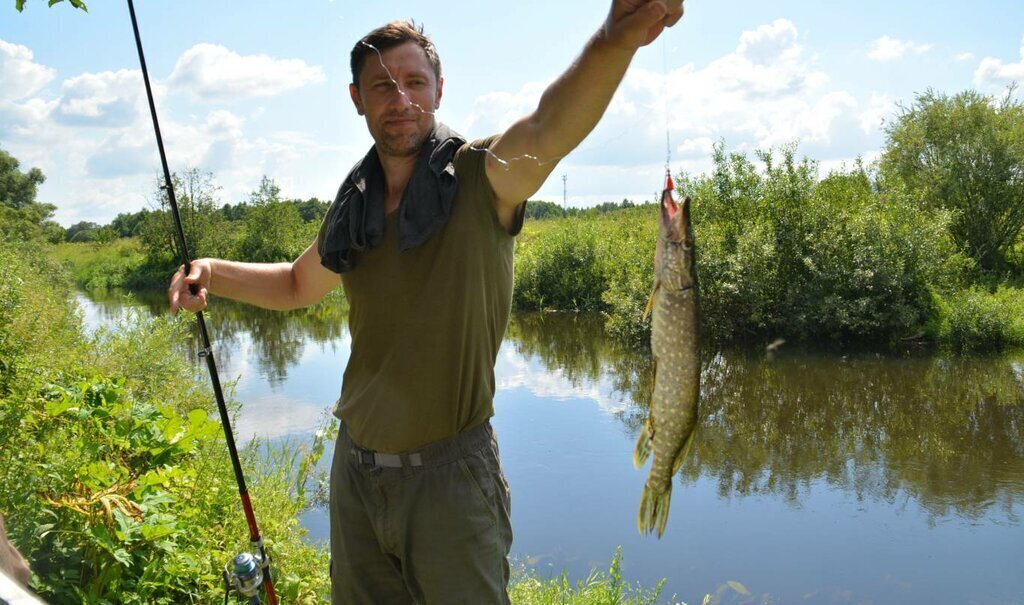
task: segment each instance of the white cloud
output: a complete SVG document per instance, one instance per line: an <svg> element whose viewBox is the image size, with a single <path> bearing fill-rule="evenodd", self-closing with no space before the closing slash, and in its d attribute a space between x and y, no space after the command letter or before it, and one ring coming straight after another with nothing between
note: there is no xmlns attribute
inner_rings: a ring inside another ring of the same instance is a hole
<svg viewBox="0 0 1024 605"><path fill-rule="evenodd" d="M768 65L784 57L794 57L801 52L797 42L798 33L795 26L792 22L782 19L777 19L773 23L759 26L756 30L750 30L742 33L736 53L744 57L755 65Z"/></svg>
<svg viewBox="0 0 1024 605"><path fill-rule="evenodd" d="M876 92L872 92L867 107L859 113L859 118L860 126L864 134L870 134L880 130L885 119L893 114L896 105L896 101L888 95Z"/></svg>
<svg viewBox="0 0 1024 605"><path fill-rule="evenodd" d="M95 178L117 178L148 173L156 167L157 158L154 145L151 141L130 135L126 133L108 138L86 159L85 170L88 175Z"/></svg>
<svg viewBox="0 0 1024 605"><path fill-rule="evenodd" d="M62 86L62 94L55 115L60 122L71 126L122 127L132 124L142 115L145 107L143 82L141 72L137 70L122 69L115 72L86 73L66 80Z"/></svg>
<svg viewBox="0 0 1024 605"><path fill-rule="evenodd" d="M882 36L872 42L867 55L869 59L882 62L891 61L903 57L906 53L911 52L920 55L932 49L934 45L930 44L920 44L910 41L901 40L887 36Z"/></svg>
<svg viewBox="0 0 1024 605"><path fill-rule="evenodd" d="M311 66L299 59L278 59L265 55L239 55L220 45L202 43L189 48L179 58L169 79L170 85L175 88L185 88L203 100L221 100L272 96L313 83L319 83L326 79L323 70L317 66Z"/></svg>
<svg viewBox="0 0 1024 605"><path fill-rule="evenodd" d="M629 198L639 202L654 199L665 160L667 123L673 148L671 170L698 173L709 170L714 142L723 139L730 151L749 151L798 141L803 149L815 146L832 154L853 155L859 151L860 141L851 146L850 136L859 137L870 122L875 133L887 99L876 98L864 107L852 94L835 86L801 45L799 32L793 22L778 20L743 33L732 51L703 66L688 64L666 73L634 67L629 70L614 99L611 107L592 134L554 172L534 198L562 201L561 174L568 174L569 204L584 206ZM475 137L497 132L535 108L546 84L534 81L515 92L493 92L477 98L466 133Z"/></svg>
<svg viewBox="0 0 1024 605"><path fill-rule="evenodd" d="M965 53L960 53L955 56L956 61L964 62L973 60L975 56L973 52L963 52Z"/></svg>
<svg viewBox="0 0 1024 605"><path fill-rule="evenodd" d="M4 100L13 101L35 94L54 78L55 70L33 62L33 52L27 47L10 43L0 40L0 101Z"/></svg>
<svg viewBox="0 0 1024 605"><path fill-rule="evenodd" d="M512 93L501 91L487 93L476 98L470 115L466 121L466 132L481 133L492 133L501 132L509 127L516 120L530 113L537 107L540 97L549 84L548 82L529 82L521 87L518 92ZM624 107L620 102L619 107Z"/></svg>
<svg viewBox="0 0 1024 605"><path fill-rule="evenodd" d="M35 131L37 126L43 123L57 106L58 100L50 101L34 98L21 103L0 99L0 137L4 138L21 137L31 137Z"/></svg>
<svg viewBox="0 0 1024 605"><path fill-rule="evenodd" d="M705 156L710 155L713 151L715 140L709 137L698 137L684 140L681 144L676 147L676 153L684 157L699 156Z"/></svg>
<svg viewBox="0 0 1024 605"><path fill-rule="evenodd" d="M1024 40L1022 40L1020 51L1021 60L1016 63L1003 63L999 58L987 57L983 59L974 74L974 80L977 86L1001 87L1014 82L1024 81Z"/></svg>

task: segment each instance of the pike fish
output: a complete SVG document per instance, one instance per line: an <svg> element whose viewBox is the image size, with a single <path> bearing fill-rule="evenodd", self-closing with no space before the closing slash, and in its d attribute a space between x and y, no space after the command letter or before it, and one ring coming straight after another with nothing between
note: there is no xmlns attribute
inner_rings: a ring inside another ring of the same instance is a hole
<svg viewBox="0 0 1024 605"><path fill-rule="evenodd" d="M660 539L665 530L671 498L672 480L692 448L697 421L701 366L699 353L698 296L694 238L690 216L690 197L684 197L680 205L673 198L674 185L670 175L666 173L666 182L661 199L661 218L654 263L655 283L645 314L652 314L651 346L655 364L654 389L648 417L636 446L633 462L638 469L653 455L653 463L643 491L637 520L641 535L655 531Z"/></svg>

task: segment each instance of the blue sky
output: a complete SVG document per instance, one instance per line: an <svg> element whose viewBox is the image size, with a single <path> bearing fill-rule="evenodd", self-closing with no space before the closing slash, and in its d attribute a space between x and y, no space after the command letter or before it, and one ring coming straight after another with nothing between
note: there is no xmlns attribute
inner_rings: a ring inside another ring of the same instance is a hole
<svg viewBox="0 0 1024 605"><path fill-rule="evenodd" d="M707 170L712 143L722 138L730 150L746 151L798 141L800 152L820 161L824 172L860 156L872 159L884 142L882 121L927 88L952 93L971 88L993 95L1002 95L1011 81L1024 81L1024 2L773 2L686 0L686 17L659 40L639 52L604 120L576 152L564 158L535 198L562 202L562 175L567 175L569 204L583 206L609 201L650 199L660 184L666 154L665 131L670 130L673 172ZM446 82L439 118L472 139L499 132L533 108L547 84L568 66L607 13L607 2L523 0L516 3L306 0L301 2L173 1L138 0L136 7L172 170L192 166L214 172L221 202L242 202L264 174L276 179L286 197L331 199L349 167L372 143L348 98L348 52L360 35L391 19L412 18L423 23L439 48ZM91 0L88 15L63 4L47 9L45 0L29 0L21 15L6 0L0 10L0 146L22 161L23 170L36 165L48 176L38 198L57 205L57 219L66 226L83 219L106 223L117 214L149 207L159 166L125 1Z"/></svg>

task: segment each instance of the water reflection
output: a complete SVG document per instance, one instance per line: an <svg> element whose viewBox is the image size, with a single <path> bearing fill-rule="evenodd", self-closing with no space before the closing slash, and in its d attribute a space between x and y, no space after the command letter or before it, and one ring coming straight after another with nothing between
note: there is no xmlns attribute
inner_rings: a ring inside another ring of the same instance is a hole
<svg viewBox="0 0 1024 605"><path fill-rule="evenodd" d="M715 479L722 499L770 493L797 507L811 482L821 480L857 496L895 504L899 498L912 497L934 518L955 514L972 520L998 509L1009 522L1019 522L1013 509L1024 491L1024 376L1022 358L880 357L870 355L831 357L796 351L773 356L734 351L709 354L702 377L702 420L694 454L681 470L685 483L694 483L702 477ZM507 333L519 354L541 361L547 371L558 371L579 388L611 375L612 389L633 403L618 416L634 436L644 420L653 380L650 356L618 347L604 336L599 317L546 314L518 315Z"/></svg>
<svg viewBox="0 0 1024 605"><path fill-rule="evenodd" d="M271 386L279 386L287 380L290 368L295 368L309 344L336 344L346 332L347 306L343 297L336 292L314 306L287 312L273 311L225 299L214 299L204 314L217 357L218 365L223 366L230 362L222 358L226 352L240 348L244 340L252 345L251 357L261 376L265 376ZM109 324L124 316L126 300L154 315L167 314L167 298L160 292L146 292L126 297L125 293L114 291L88 292L88 298L93 304L87 305L85 321L87 325L94 321ZM197 360L200 340L197 325L193 332L193 341L182 349L192 361Z"/></svg>
<svg viewBox="0 0 1024 605"><path fill-rule="evenodd" d="M585 578L592 565L605 566L617 546L622 546L628 579L649 585L668 577L666 592L693 604L727 580L741 580L758 596L722 602L1020 603L1024 588L1019 568L1024 555L1019 516L1024 485L1024 355L979 359L817 354L784 348L770 360L761 352L707 352L703 378L702 422L694 454L682 469L666 538L652 541L638 536L634 520L645 473L633 469L630 455L654 384L649 353L625 349L604 336L602 318L595 315L525 314L514 317L498 358L495 425L502 440L502 459L514 493L515 554L536 562L539 570ZM223 378L236 381L240 407L238 435L308 439L336 397L349 347L341 301L283 315L217 300L208 316ZM123 299L82 299L86 324L112 323L125 314ZM326 540L326 512L312 510L302 519L314 540ZM166 304L160 294L132 303L163 315ZM184 346L193 356L195 343Z"/></svg>

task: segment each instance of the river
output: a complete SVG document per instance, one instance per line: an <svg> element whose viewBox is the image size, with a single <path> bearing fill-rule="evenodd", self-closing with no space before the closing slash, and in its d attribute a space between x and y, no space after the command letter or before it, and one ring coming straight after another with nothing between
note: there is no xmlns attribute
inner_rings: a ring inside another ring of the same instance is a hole
<svg viewBox="0 0 1024 605"><path fill-rule="evenodd" d="M897 356L813 352L785 346L771 355L762 350L707 353L703 375L701 423L694 451L676 479L667 531L661 540L636 533L636 511L646 473L632 467L632 453L650 391L653 370L646 354L622 349L605 336L597 315L515 314L496 362L495 426L513 499L514 559L545 577L566 571L573 581L584 579L592 567L606 569L618 546L622 548L624 580L651 586L665 577L664 602L700 603L707 592L723 603L1022 604L1024 596L1024 353L982 358L912 354ZM236 428L240 439L307 440L322 425L338 394L349 345L343 310L337 303L306 312L274 313L217 301L208 318L223 379L236 381L236 399L242 403ZM111 325L133 308L145 313L164 313L161 299L142 302L113 295L78 296L87 328ZM301 519L314 541L327 540L327 512L314 508Z"/></svg>

